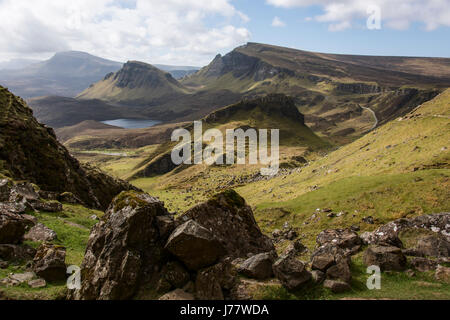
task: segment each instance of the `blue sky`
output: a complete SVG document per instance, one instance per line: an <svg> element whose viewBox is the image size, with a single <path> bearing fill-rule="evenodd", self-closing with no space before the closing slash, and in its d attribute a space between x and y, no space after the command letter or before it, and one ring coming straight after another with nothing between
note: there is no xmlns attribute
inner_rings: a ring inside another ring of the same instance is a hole
<svg viewBox="0 0 450 320"><path fill-rule="evenodd" d="M368 30L364 19L357 19L353 28L341 31L329 31L328 24L315 21L306 21L307 18L317 16L323 13L323 9L319 6L282 8L272 6L263 1L247 0L233 1L237 9L249 16L248 28L251 33L251 41L266 43L312 51L332 53L373 55L427 56L442 57L450 57L450 27L442 26L430 31L426 30L423 22L413 22L408 29L400 30L383 26L383 18L381 19L382 25L381 30ZM284 27L272 27L271 23L274 17L278 17L287 25ZM255 5L256 1L260 5Z"/></svg>
<svg viewBox="0 0 450 320"><path fill-rule="evenodd" d="M18 58L45 59L60 51L77 50L118 61L137 60L153 63L202 66L208 64L218 52L224 54L235 48L250 41L277 45L318 52L352 54L450 57L450 0L238 0L4 0L0 0L0 62ZM366 21L374 11L380 18L380 30L368 30Z"/></svg>

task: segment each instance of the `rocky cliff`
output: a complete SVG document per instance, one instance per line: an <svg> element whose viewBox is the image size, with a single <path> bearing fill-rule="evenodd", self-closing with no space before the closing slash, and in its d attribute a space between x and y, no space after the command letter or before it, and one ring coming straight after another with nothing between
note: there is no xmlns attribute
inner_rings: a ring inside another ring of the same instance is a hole
<svg viewBox="0 0 450 320"><path fill-rule="evenodd" d="M39 123L34 117L32 111L23 100L15 96L6 89L0 86L0 174L15 180L26 180L39 186L42 190L57 193L71 192L84 202L87 206L104 209L108 206L114 196L121 192L133 188L128 183L114 179L98 170L81 164L69 154L68 150L58 142L53 129Z"/></svg>

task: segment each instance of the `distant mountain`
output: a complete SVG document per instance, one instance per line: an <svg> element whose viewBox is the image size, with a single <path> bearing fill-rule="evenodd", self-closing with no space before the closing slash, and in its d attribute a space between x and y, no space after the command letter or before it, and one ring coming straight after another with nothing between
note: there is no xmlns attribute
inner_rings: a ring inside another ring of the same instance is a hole
<svg viewBox="0 0 450 320"><path fill-rule="evenodd" d="M163 71L165 71L169 73L176 79L180 79L195 73L201 69L199 67L185 66L174 66L168 65L154 64L155 67Z"/></svg>
<svg viewBox="0 0 450 320"><path fill-rule="evenodd" d="M207 66L196 73L181 80L185 86L203 91L212 91L218 88L249 97L258 96L273 93L281 93L294 97L297 105L306 118L306 122L317 132L330 137L339 137L348 136L357 137L371 129L376 124L382 124L398 116L409 112L415 107L433 98L445 88L450 86L450 58L383 57L325 54L255 43L247 43L224 56L219 55Z"/></svg>
<svg viewBox="0 0 450 320"><path fill-rule="evenodd" d="M152 65L136 61L129 61L117 73L110 73L101 81L94 84L77 96L78 99L99 99L110 102L128 105L138 105L153 104L159 101L173 98L174 95L184 95L189 91L168 73L162 71Z"/></svg>
<svg viewBox="0 0 450 320"><path fill-rule="evenodd" d="M85 89L91 84L101 80L107 73L114 72L120 69L122 65L121 63L104 59L83 52L71 51L55 54L51 59L28 66L19 70L9 71L0 71L0 84L6 86L17 95L23 98L51 95L55 95L73 97Z"/></svg>
<svg viewBox="0 0 450 320"><path fill-rule="evenodd" d="M0 62L0 71L3 70L18 70L29 66L36 63L40 62L39 60L25 59L13 59L4 62Z"/></svg>

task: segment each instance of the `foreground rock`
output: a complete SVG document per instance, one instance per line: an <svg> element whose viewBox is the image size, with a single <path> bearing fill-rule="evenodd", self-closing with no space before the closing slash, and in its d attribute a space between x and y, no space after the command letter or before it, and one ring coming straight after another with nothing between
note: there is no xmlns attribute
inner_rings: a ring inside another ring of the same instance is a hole
<svg viewBox="0 0 450 320"><path fill-rule="evenodd" d="M195 285L196 294L196 298L200 300L224 300L225 296L224 291L231 291L237 281L237 276L229 258L214 266L201 270L197 273Z"/></svg>
<svg viewBox="0 0 450 320"><path fill-rule="evenodd" d="M353 231L349 229L336 229L332 230L326 230L321 232L317 237L316 241L319 246L324 246L330 244L338 247L345 251L345 254L353 254L359 251L361 247L362 243L362 239L358 235L358 234Z"/></svg>
<svg viewBox="0 0 450 320"><path fill-rule="evenodd" d="M448 284L450 284L450 268L439 265L437 269L436 270L435 276L436 280L444 282Z"/></svg>
<svg viewBox="0 0 450 320"><path fill-rule="evenodd" d="M209 230L203 227L193 220L190 220L179 227L172 233L165 247L169 251L178 258L191 270L195 271L213 264L223 255L225 251L221 244Z"/></svg>
<svg viewBox="0 0 450 320"><path fill-rule="evenodd" d="M227 190L205 203L195 207L188 211L182 218L184 221L193 220L213 233L215 237L219 240L226 251L227 256L235 258L243 257L247 258L250 255L274 251L275 249L272 242L267 236L263 235L255 220L252 210L241 196L232 190Z"/></svg>
<svg viewBox="0 0 450 320"><path fill-rule="evenodd" d="M66 279L66 263L65 265L66 249L63 247L54 245L46 243L43 243L39 248L33 260L33 271L40 277L50 282L55 282L62 281Z"/></svg>
<svg viewBox="0 0 450 320"><path fill-rule="evenodd" d="M407 260L400 248L391 246L385 246L375 245L369 247L364 253L363 261L365 265L370 266L374 265L379 266L382 271L403 271L406 266Z"/></svg>
<svg viewBox="0 0 450 320"><path fill-rule="evenodd" d="M27 230L31 225L30 221L25 219L20 215L12 212L4 208L0 207L0 244L17 244L22 242L23 237Z"/></svg>
<svg viewBox="0 0 450 320"><path fill-rule="evenodd" d="M25 262L33 260L34 256L36 255L36 251L35 249L25 245L15 245L3 244L5 245L0 245L0 259L13 262Z"/></svg>
<svg viewBox="0 0 450 320"><path fill-rule="evenodd" d="M248 259L241 264L240 265L238 271L242 274L250 278L261 280L265 280L271 278L273 274L272 266L274 262L274 253L263 253L254 256Z"/></svg>
<svg viewBox="0 0 450 320"><path fill-rule="evenodd" d="M195 299L193 295L184 291L180 289L175 289L177 290L168 293L159 298L159 300L164 301L190 301Z"/></svg>
<svg viewBox="0 0 450 320"><path fill-rule="evenodd" d="M57 236L56 232L50 229L44 225L40 223L39 223L30 229L28 233L24 236L24 240L32 241L37 242L50 242L54 241L57 237Z"/></svg>
<svg viewBox="0 0 450 320"><path fill-rule="evenodd" d="M273 266L273 271L275 275L280 281L285 288L291 291L295 291L301 288L306 283L311 279L311 275L306 269L304 263L292 257L288 256L282 256L277 260Z"/></svg>
<svg viewBox="0 0 450 320"><path fill-rule="evenodd" d="M337 294L339 293L343 293L351 290L351 288L349 284L345 282L341 281L331 280L326 280L324 283L324 287L331 290L332 292Z"/></svg>
<svg viewBox="0 0 450 320"><path fill-rule="evenodd" d="M86 300L119 300L132 298L142 285L156 275L156 270L160 269L164 260L164 248L167 238L160 237L157 220L157 216L169 216L168 212L159 200L144 193L132 192L124 192L114 199L102 220L92 228L84 260L81 267L82 277L82 285L81 290L71 293L72 298Z"/></svg>

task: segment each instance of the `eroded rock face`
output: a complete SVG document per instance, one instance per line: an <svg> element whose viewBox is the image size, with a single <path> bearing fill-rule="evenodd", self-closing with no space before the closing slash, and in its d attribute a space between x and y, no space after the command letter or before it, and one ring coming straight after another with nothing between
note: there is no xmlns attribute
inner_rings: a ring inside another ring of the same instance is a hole
<svg viewBox="0 0 450 320"><path fill-rule="evenodd" d="M62 281L66 279L66 266L65 262L66 252L66 248L46 243L43 243L39 248L33 260L33 271L40 277L50 282Z"/></svg>
<svg viewBox="0 0 450 320"><path fill-rule="evenodd" d="M168 241L165 248L184 263L190 270L195 271L205 267L213 265L225 253L221 243L216 239L212 232L190 219L189 221L180 226L173 232Z"/></svg>
<svg viewBox="0 0 450 320"><path fill-rule="evenodd" d="M273 271L275 275L281 282L284 287L290 291L294 291L299 289L306 283L311 279L311 275L306 269L304 263L290 256L282 256L277 260L273 266Z"/></svg>
<svg viewBox="0 0 450 320"><path fill-rule="evenodd" d="M375 245L369 247L364 253L364 264L368 266L373 266L371 265L379 266L382 271L401 271L405 269L407 260L403 254L401 249L397 247L389 246L385 246Z"/></svg>
<svg viewBox="0 0 450 320"><path fill-rule="evenodd" d="M21 215L14 213L4 207L0 207L0 244L17 244L22 242L23 237L27 230L31 225L29 220L24 219Z"/></svg>
<svg viewBox="0 0 450 320"><path fill-rule="evenodd" d="M81 267L82 283L81 290L73 293L73 298L84 300L118 300L132 298L138 289L140 284L151 278L161 266L164 256L164 245L167 239L161 238L157 223L156 217L170 215L159 200L144 193L130 191L122 193L114 199L102 220L93 227L89 240L84 260Z"/></svg>
<svg viewBox="0 0 450 320"><path fill-rule="evenodd" d="M255 220L252 210L246 203L244 199L234 191L228 190L216 196L207 202L196 207L189 211L181 218L187 220L191 219L212 232L226 250L226 255L235 258L242 257L247 258L249 254L253 255L261 253L270 252L275 250L272 242L267 236L263 235Z"/></svg>

